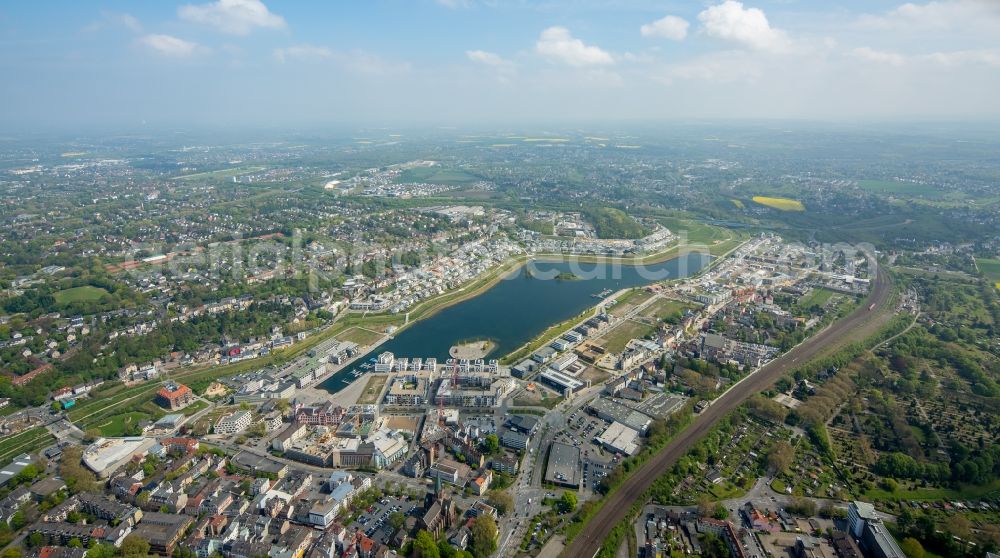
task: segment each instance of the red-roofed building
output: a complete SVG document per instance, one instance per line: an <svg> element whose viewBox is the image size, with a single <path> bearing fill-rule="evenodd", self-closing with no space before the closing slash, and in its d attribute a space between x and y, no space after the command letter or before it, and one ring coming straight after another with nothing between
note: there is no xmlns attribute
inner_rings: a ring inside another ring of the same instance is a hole
<svg viewBox="0 0 1000 558"><path fill-rule="evenodd" d="M53 365L47 363L21 376L16 376L11 379L12 386L21 386L25 385L41 374L49 371L53 369Z"/></svg>
<svg viewBox="0 0 1000 558"><path fill-rule="evenodd" d="M156 399L157 403L172 410L180 409L194 401L195 397L191 389L183 384L168 382L157 393Z"/></svg>

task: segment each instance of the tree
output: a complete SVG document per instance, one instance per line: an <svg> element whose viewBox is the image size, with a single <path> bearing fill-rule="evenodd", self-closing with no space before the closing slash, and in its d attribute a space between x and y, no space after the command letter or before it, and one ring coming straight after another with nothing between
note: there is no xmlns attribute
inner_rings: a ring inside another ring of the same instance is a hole
<svg viewBox="0 0 1000 558"><path fill-rule="evenodd" d="M714 502L707 494L701 494L697 500L697 504L698 514L702 517L710 517L714 514L715 508Z"/></svg>
<svg viewBox="0 0 1000 558"><path fill-rule="evenodd" d="M728 558L730 554L728 546L719 536L712 533L704 533L701 537L702 556L706 558Z"/></svg>
<svg viewBox="0 0 1000 558"><path fill-rule="evenodd" d="M390 514L388 518L389 523L393 530L395 531L401 528L405 522L405 517L402 513L397 511Z"/></svg>
<svg viewBox="0 0 1000 558"><path fill-rule="evenodd" d="M81 540L78 538L74 537L68 541L67 546L71 548L83 548L83 544Z"/></svg>
<svg viewBox="0 0 1000 558"><path fill-rule="evenodd" d="M286 399L282 398L275 401L275 409L279 411L283 416L287 414L291 407L290 402Z"/></svg>
<svg viewBox="0 0 1000 558"><path fill-rule="evenodd" d="M487 502L495 508L500 515L505 515L514 509L513 497L507 491L501 490L490 490L487 494Z"/></svg>
<svg viewBox="0 0 1000 558"><path fill-rule="evenodd" d="M483 443L483 447L486 453L490 455L494 455L499 452L500 445L499 444L499 437L495 434L489 434L484 438Z"/></svg>
<svg viewBox="0 0 1000 558"><path fill-rule="evenodd" d="M424 530L420 530L412 543L411 558L440 558L440 553L437 545L430 533Z"/></svg>
<svg viewBox="0 0 1000 558"><path fill-rule="evenodd" d="M481 514L472 522L471 531L472 543L470 548L474 558L486 558L492 554L497 548L498 529L495 520L489 514Z"/></svg>
<svg viewBox="0 0 1000 558"><path fill-rule="evenodd" d="M21 550L17 548L12 547L6 549L0 554L0 558L21 558L22 554Z"/></svg>
<svg viewBox="0 0 1000 558"><path fill-rule="evenodd" d="M773 444L768 453L767 458L767 465L769 470L775 473L783 473L791 464L794 458L794 448L786 440L779 440Z"/></svg>
<svg viewBox="0 0 1000 558"><path fill-rule="evenodd" d="M43 546L45 543L45 538L43 534L39 532L35 532L28 536L26 540L29 547L36 548Z"/></svg>
<svg viewBox="0 0 1000 558"><path fill-rule="evenodd" d="M713 513L713 518L720 520L725 520L729 518L729 513L725 506L721 503L717 503L715 509Z"/></svg>
<svg viewBox="0 0 1000 558"><path fill-rule="evenodd" d="M925 554L925 551L920 542L912 537L906 537L900 543L900 548L908 558L924 558Z"/></svg>
<svg viewBox="0 0 1000 558"><path fill-rule="evenodd" d="M87 552L87 558L114 558L117 553L117 549L111 545L99 543L91 547Z"/></svg>
<svg viewBox="0 0 1000 558"><path fill-rule="evenodd" d="M968 539L971 534L971 523L965 516L958 514L954 514L947 519L945 523L946 530L954 536L964 539Z"/></svg>
<svg viewBox="0 0 1000 558"><path fill-rule="evenodd" d="M145 558L149 555L150 546L149 542L142 538L136 535L129 535L124 540L120 548L122 558Z"/></svg>
<svg viewBox="0 0 1000 558"><path fill-rule="evenodd" d="M570 513L575 511L578 502L576 494L570 491L564 491L558 503L558 507L562 513Z"/></svg>

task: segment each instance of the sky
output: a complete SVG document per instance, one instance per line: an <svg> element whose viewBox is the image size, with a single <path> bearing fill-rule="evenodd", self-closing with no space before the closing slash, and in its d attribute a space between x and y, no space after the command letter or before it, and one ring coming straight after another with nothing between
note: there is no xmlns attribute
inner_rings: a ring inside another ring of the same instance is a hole
<svg viewBox="0 0 1000 558"><path fill-rule="evenodd" d="M67 130L193 127L319 127L339 125L475 125L630 121L648 123L678 119L798 119L820 121L992 120L1000 115L1000 0L939 0L907 2L896 0L342 0L315 2L302 0L0 2L0 130Z"/></svg>

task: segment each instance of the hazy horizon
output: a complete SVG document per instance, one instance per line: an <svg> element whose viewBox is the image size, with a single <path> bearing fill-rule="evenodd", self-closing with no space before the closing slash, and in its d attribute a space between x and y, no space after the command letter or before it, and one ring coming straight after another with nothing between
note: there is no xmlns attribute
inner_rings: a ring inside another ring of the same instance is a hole
<svg viewBox="0 0 1000 558"><path fill-rule="evenodd" d="M567 125L577 122L644 124L706 120L838 122L974 122L1000 119L994 92L1000 89L1000 3L985 0L789 2L783 0L678 2L429 0L420 2L300 3L248 0L141 3L114 1L97 3L9 4L0 9L0 61L6 74L0 121L6 131L255 128L389 127Z"/></svg>

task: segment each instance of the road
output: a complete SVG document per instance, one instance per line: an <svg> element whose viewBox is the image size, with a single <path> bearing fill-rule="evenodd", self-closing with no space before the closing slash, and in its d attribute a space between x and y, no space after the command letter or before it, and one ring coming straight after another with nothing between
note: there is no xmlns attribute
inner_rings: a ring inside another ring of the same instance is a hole
<svg viewBox="0 0 1000 558"><path fill-rule="evenodd" d="M760 368L717 399L704 411L694 419L691 425L671 440L658 454L648 461L608 498L602 507L589 521L587 526L564 551L562 556L588 558L596 555L613 528L627 516L633 503L641 497L657 478L697 443L720 420L750 396L766 389L784 375L840 343L868 323L877 313L868 309L872 303L880 310L890 301L891 283L885 271L876 266L878 270L869 295L851 314L804 341L786 353Z"/></svg>

